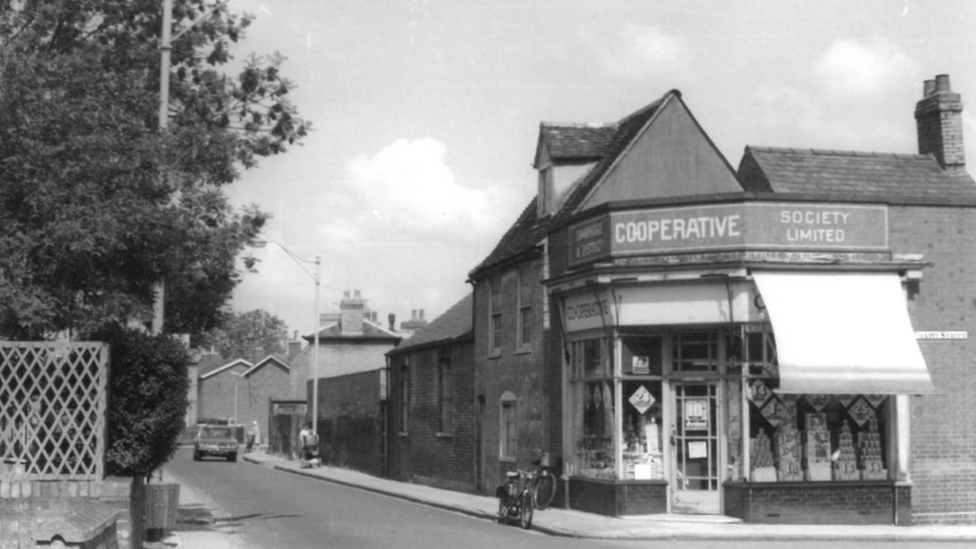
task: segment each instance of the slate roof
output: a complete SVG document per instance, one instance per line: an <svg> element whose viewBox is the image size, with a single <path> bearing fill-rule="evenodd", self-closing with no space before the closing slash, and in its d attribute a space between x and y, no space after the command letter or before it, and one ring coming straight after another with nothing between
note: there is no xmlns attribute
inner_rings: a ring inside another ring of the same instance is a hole
<svg viewBox="0 0 976 549"><path fill-rule="evenodd" d="M402 337L368 320L363 319L362 324L362 334L352 334L342 332L340 324L337 322L323 326L319 329L319 338L320 342L327 339L332 340L398 340ZM310 343L314 343L314 332L301 337Z"/></svg>
<svg viewBox="0 0 976 549"><path fill-rule="evenodd" d="M387 354L392 355L408 351L420 347L437 343L461 340L471 336L473 332L473 293L470 293L425 327L417 332Z"/></svg>
<svg viewBox="0 0 976 549"><path fill-rule="evenodd" d="M762 147L747 146L738 170L739 178L748 191L763 192L860 195L880 195L892 199L933 199L976 198L976 183L967 175L951 175L942 170L934 156L864 152Z"/></svg>
<svg viewBox="0 0 976 549"><path fill-rule="evenodd" d="M582 150L602 150L603 154L586 175L572 187L558 212L544 220L537 219L536 197L532 199L512 226L503 236L490 254L477 266L469 272L469 278L475 279L486 269L513 259L535 250L552 227L559 224L572 215L596 184L631 144L665 101L670 97L680 98L680 91L671 90L659 99L611 125L601 127L587 126L592 132L583 131L573 134L575 139L592 138L593 142L587 145L577 143L572 146Z"/></svg>
<svg viewBox="0 0 976 549"><path fill-rule="evenodd" d="M577 160L596 160L603 157L617 130L615 125L570 124L544 123L540 124L540 139L546 146L551 158L556 161Z"/></svg>

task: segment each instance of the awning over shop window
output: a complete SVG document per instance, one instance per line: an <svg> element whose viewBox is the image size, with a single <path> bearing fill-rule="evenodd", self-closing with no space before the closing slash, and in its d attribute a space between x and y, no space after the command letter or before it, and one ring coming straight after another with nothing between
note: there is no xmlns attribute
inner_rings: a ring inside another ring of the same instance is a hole
<svg viewBox="0 0 976 549"><path fill-rule="evenodd" d="M825 273L755 272L752 275L770 317L775 335L780 375L780 392L818 394L932 394L935 390L908 316L905 295L898 275L890 273L829 274Z"/></svg>

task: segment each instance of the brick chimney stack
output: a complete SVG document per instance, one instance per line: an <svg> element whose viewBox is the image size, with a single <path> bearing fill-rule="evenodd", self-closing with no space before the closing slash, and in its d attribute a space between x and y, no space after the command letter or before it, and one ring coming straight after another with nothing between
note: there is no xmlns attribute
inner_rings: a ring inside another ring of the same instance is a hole
<svg viewBox="0 0 976 549"><path fill-rule="evenodd" d="M344 335L359 335L363 333L363 320L366 303L362 298L359 290L354 290L351 297L350 292L345 291L344 296L340 303L341 325L341 333Z"/></svg>
<svg viewBox="0 0 976 549"><path fill-rule="evenodd" d="M952 92L948 75L939 75L933 80L925 80L923 88L923 97L916 105L915 116L917 127L919 154L933 154L943 169L948 173L954 175L965 175L965 158L963 136L962 115L963 105L960 94Z"/></svg>

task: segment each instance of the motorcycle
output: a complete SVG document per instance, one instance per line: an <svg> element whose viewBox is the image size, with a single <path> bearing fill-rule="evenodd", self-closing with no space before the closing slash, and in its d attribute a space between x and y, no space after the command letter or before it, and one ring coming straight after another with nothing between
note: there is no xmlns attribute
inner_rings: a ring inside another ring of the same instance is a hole
<svg viewBox="0 0 976 549"><path fill-rule="evenodd" d="M532 474L521 470L507 472L505 483L497 487L495 496L499 499L498 516L499 523L506 524L510 522L516 522L524 529L530 528L533 516L535 501L531 480Z"/></svg>

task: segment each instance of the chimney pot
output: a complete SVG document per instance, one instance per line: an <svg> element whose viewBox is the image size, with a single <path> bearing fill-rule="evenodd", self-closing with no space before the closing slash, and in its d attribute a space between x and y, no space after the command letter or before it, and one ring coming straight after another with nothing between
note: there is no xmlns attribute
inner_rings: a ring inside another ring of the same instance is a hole
<svg viewBox="0 0 976 549"><path fill-rule="evenodd" d="M941 92L950 92L951 90L950 82L948 74L936 75L935 88L936 93Z"/></svg>
<svg viewBox="0 0 976 549"><path fill-rule="evenodd" d="M388 315L389 329L391 332L395 332L395 322L396 318L395 314L391 313Z"/></svg>
<svg viewBox="0 0 976 549"><path fill-rule="evenodd" d="M416 309L412 309L411 311L412 317L411 315L411 320L416 320L417 318L417 311Z"/></svg>
<svg viewBox="0 0 976 549"><path fill-rule="evenodd" d="M419 312L419 316L420 320L423 320L425 316L425 314L424 309L420 309Z"/></svg>
<svg viewBox="0 0 976 549"><path fill-rule="evenodd" d="M923 99L935 93L936 83L934 79L924 80L923 89Z"/></svg>

